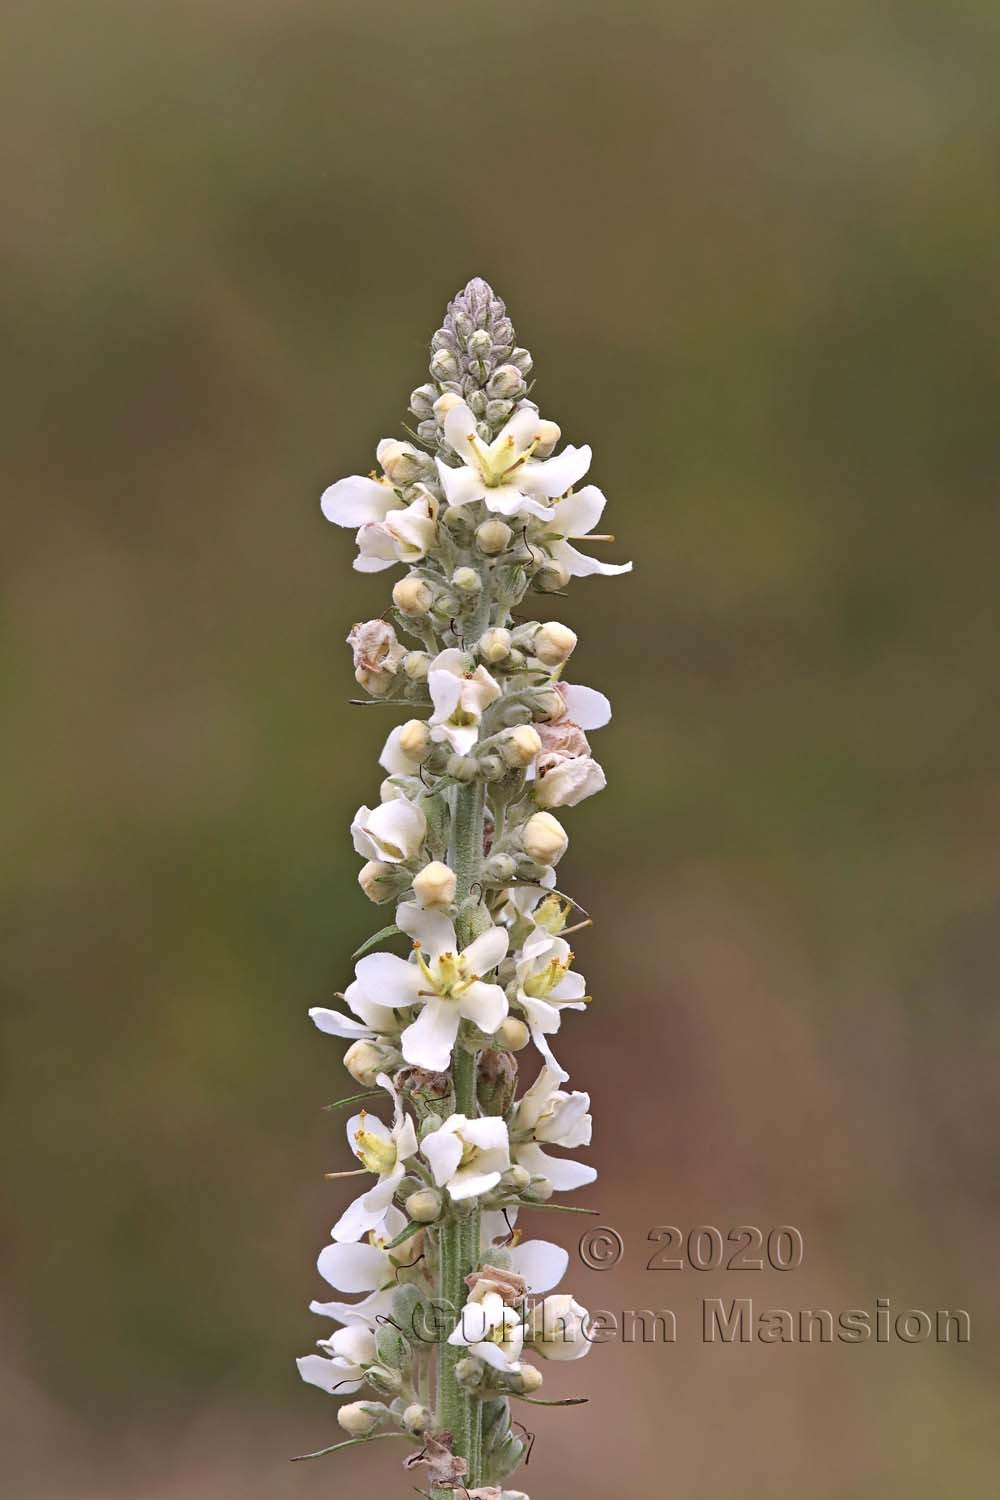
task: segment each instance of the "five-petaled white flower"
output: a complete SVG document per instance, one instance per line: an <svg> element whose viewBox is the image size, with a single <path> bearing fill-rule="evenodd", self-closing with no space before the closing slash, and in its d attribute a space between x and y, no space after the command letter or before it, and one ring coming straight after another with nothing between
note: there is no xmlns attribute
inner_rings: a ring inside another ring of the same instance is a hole
<svg viewBox="0 0 1000 1500"><path fill-rule="evenodd" d="M339 1395L356 1391L364 1381L366 1369L376 1361L375 1335L372 1328L362 1321L356 1321L338 1330L327 1340L318 1340L318 1347L325 1350L329 1357L310 1355L297 1359L296 1364L302 1379L333 1395Z"/></svg>
<svg viewBox="0 0 1000 1500"><path fill-rule="evenodd" d="M358 1302L313 1300L309 1311L345 1324L361 1320L374 1328L380 1319L390 1315L399 1269L410 1265L421 1252L422 1241L419 1236L413 1236L391 1251L387 1247L407 1226L407 1219L399 1209L389 1206L381 1222L359 1242L333 1242L325 1246L318 1257L317 1268L321 1276L336 1290L353 1294L366 1293Z"/></svg>
<svg viewBox="0 0 1000 1500"><path fill-rule="evenodd" d="M382 803L374 809L363 806L359 808L351 825L351 831L355 852L366 859L397 863L405 863L415 858L423 844L427 828L425 815L419 806L400 796Z"/></svg>
<svg viewBox="0 0 1000 1500"><path fill-rule="evenodd" d="M550 1069L562 1081L569 1076L553 1056L546 1038L560 1029L561 1011L565 1009L582 1010L586 1008L586 984L582 975L571 970L573 953L565 939L550 935L538 927L525 941L516 965L515 993L517 1001L526 1019L533 1041Z"/></svg>
<svg viewBox="0 0 1000 1500"><path fill-rule="evenodd" d="M452 1114L438 1130L426 1134L421 1144L421 1153L429 1163L436 1185L447 1190L451 1198L456 1201L481 1195L496 1186L510 1162L507 1126L500 1116L487 1116L471 1119L462 1114Z"/></svg>
<svg viewBox="0 0 1000 1500"><path fill-rule="evenodd" d="M497 1292L490 1292L480 1300L470 1300L463 1306L457 1326L449 1336L448 1343L469 1349L470 1353L492 1367L507 1373L517 1373L524 1340L524 1327L520 1310L506 1304Z"/></svg>
<svg viewBox="0 0 1000 1500"><path fill-rule="evenodd" d="M367 1171L377 1174L378 1182L348 1206L331 1231L333 1240L355 1242L382 1222L405 1172L405 1161L417 1152L417 1140L413 1120L404 1110L402 1100L389 1077L381 1073L377 1081L392 1097L395 1115L391 1127L364 1111L351 1118L346 1128L349 1146Z"/></svg>
<svg viewBox="0 0 1000 1500"><path fill-rule="evenodd" d="M353 567L360 572L377 572L401 562L409 564L422 559L433 545L437 534L438 502L425 485L417 484L415 498L406 504L389 480L355 475L339 481L326 489L321 498L321 509L327 520L342 527L357 528L358 553Z"/></svg>
<svg viewBox="0 0 1000 1500"><path fill-rule="evenodd" d="M510 1121L511 1154L513 1161L535 1175L546 1177L557 1191L571 1190L592 1183L597 1178L597 1171L589 1165L547 1154L540 1143L571 1148L590 1144L592 1125L589 1094L581 1091L565 1092L557 1086L566 1079L550 1067L543 1067L535 1081L518 1102Z"/></svg>
<svg viewBox="0 0 1000 1500"><path fill-rule="evenodd" d="M562 495L588 471L592 449L568 446L558 455L542 460L531 457L539 439L540 414L532 405L519 406L494 441L487 444L477 434L475 417L465 402L458 402L446 415L444 429L446 441L463 463L460 467L451 467L438 460L438 472L448 505L456 507L483 500L490 511L506 516L531 514L545 519L553 514L551 500Z"/></svg>
<svg viewBox="0 0 1000 1500"><path fill-rule="evenodd" d="M414 951L410 961L388 953L367 954L356 965L356 979L344 996L356 1014L361 1001L396 1009L420 1007L418 1017L402 1031L401 1044L405 1061L432 1071L444 1071L448 1066L462 1019L468 1020L486 1034L492 1034L506 1017L509 1008L503 988L480 977L495 969L507 953L509 934L503 927L490 927L460 952L453 924L441 911L425 910L412 901L397 907L397 925L414 940Z"/></svg>
<svg viewBox="0 0 1000 1500"><path fill-rule="evenodd" d="M432 740L447 741L457 754L467 754L476 743L483 711L501 695L501 688L482 664L471 670L467 656L457 648L448 648L438 654L429 664L427 681L433 707L430 720Z"/></svg>
<svg viewBox="0 0 1000 1500"><path fill-rule="evenodd" d="M571 1360L583 1357L590 1352L592 1338L589 1331L589 1314L569 1293L549 1295L533 1308L527 1320L525 1334L534 1350L548 1360Z"/></svg>

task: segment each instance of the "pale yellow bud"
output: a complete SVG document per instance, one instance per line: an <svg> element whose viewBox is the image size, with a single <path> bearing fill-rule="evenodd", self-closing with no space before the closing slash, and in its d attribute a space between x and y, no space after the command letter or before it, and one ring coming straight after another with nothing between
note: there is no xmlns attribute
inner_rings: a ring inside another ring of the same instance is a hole
<svg viewBox="0 0 1000 1500"><path fill-rule="evenodd" d="M501 627L488 629L479 640L477 650L481 659L489 663L494 664L503 660L509 655L512 637L510 631Z"/></svg>
<svg viewBox="0 0 1000 1500"><path fill-rule="evenodd" d="M433 404L434 413L441 422L449 411L462 402L462 398L456 392L444 392Z"/></svg>
<svg viewBox="0 0 1000 1500"><path fill-rule="evenodd" d="M551 866L557 864L568 847L568 836L560 823L551 813L543 811L533 814L524 825L521 835L522 846L531 857L540 863Z"/></svg>
<svg viewBox="0 0 1000 1500"><path fill-rule="evenodd" d="M475 535L477 546L486 556L496 556L506 550L512 539L513 533L510 527L497 518L491 518L480 525L477 529Z"/></svg>
<svg viewBox="0 0 1000 1500"><path fill-rule="evenodd" d="M529 1029L523 1021L513 1016L508 1016L501 1024L494 1034L494 1039L498 1047L504 1050L516 1052L522 1050L528 1043L530 1039Z"/></svg>
<svg viewBox="0 0 1000 1500"><path fill-rule="evenodd" d="M535 634L530 649L537 659L547 666L554 667L564 662L571 654L577 643L577 635L573 630L559 622L553 621L541 625Z"/></svg>
<svg viewBox="0 0 1000 1500"><path fill-rule="evenodd" d="M361 1039L351 1044L345 1053L343 1060L344 1066L354 1080L364 1087L374 1087L378 1077L397 1054L392 1047L366 1039Z"/></svg>
<svg viewBox="0 0 1000 1500"><path fill-rule="evenodd" d="M522 1394L531 1394L538 1390L543 1384L543 1374L534 1364L522 1360L520 1363L519 1382Z"/></svg>
<svg viewBox="0 0 1000 1500"><path fill-rule="evenodd" d="M549 557L534 577L534 586L537 590L545 592L552 592L564 589L572 576L567 566L554 558Z"/></svg>
<svg viewBox="0 0 1000 1500"><path fill-rule="evenodd" d="M379 1403L361 1401L345 1404L340 1407L337 1414L338 1422L346 1432L355 1437L363 1437L372 1432L386 1412L386 1408Z"/></svg>
<svg viewBox="0 0 1000 1500"><path fill-rule="evenodd" d="M482 587L482 580L478 571L468 566L463 566L456 569L451 576L451 584L462 592L468 594L478 593Z"/></svg>
<svg viewBox="0 0 1000 1500"><path fill-rule="evenodd" d="M414 1436L421 1436L427 1429L433 1420L431 1412L424 1406L419 1403L414 1403L406 1407L402 1415L402 1423L407 1432Z"/></svg>
<svg viewBox="0 0 1000 1500"><path fill-rule="evenodd" d="M533 455L538 458L544 458L550 456L558 443L561 436L561 430L558 424L546 419L540 419L536 428L537 439Z"/></svg>
<svg viewBox="0 0 1000 1500"><path fill-rule="evenodd" d="M440 1193L430 1188L423 1188L406 1197L404 1207L408 1217L416 1223L431 1223L438 1219L441 1213L443 1201Z"/></svg>
<svg viewBox="0 0 1000 1500"><path fill-rule="evenodd" d="M443 908L451 904L455 896L457 882L455 872L446 864L440 861L432 861L422 868L413 879L413 888L416 899L420 906L426 909Z"/></svg>
<svg viewBox="0 0 1000 1500"><path fill-rule="evenodd" d="M508 765L515 768L524 768L531 764L541 751L542 743L537 730L531 725L520 725L507 732L500 741L500 753Z"/></svg>
<svg viewBox="0 0 1000 1500"><path fill-rule="evenodd" d="M416 574L410 574L396 581L392 591L393 601L403 614L415 616L425 614L430 610L434 597L430 586Z"/></svg>
<svg viewBox="0 0 1000 1500"><path fill-rule="evenodd" d="M378 904L390 899L399 891L399 877L394 865L379 861L368 861L358 873L358 882L366 896L372 901Z"/></svg>
<svg viewBox="0 0 1000 1500"><path fill-rule="evenodd" d="M425 721L413 719L401 725L398 741L399 747L405 756L414 761L421 761L428 754L431 747L430 731Z"/></svg>
<svg viewBox="0 0 1000 1500"><path fill-rule="evenodd" d="M428 652L419 650L406 653L402 660L402 667L405 674L411 681L419 682L426 680L431 658Z"/></svg>

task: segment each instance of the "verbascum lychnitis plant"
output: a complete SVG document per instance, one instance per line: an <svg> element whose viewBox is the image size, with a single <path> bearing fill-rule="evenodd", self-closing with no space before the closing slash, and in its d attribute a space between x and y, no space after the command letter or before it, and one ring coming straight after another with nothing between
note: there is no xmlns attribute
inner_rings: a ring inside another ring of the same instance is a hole
<svg viewBox="0 0 1000 1500"><path fill-rule="evenodd" d="M606 786L587 736L610 721L610 704L600 692L567 679L576 633L524 599L560 596L573 578L628 572L576 546L614 540L597 532L606 498L592 483L576 488L591 467L590 447L560 446L561 429L530 400L531 355L518 345L503 303L478 277L454 298L431 344L430 379L411 393L409 438L379 441L376 470L335 482L321 497L326 520L356 532L355 569L371 574L403 566L386 611L349 631L357 683L395 719L379 759L384 775L374 807L360 806L351 827L362 889L391 919L356 952L355 976L334 1007L310 1010L318 1030L349 1042L343 1064L361 1090L340 1103L359 1106L347 1124L347 1142L358 1162L365 1189L340 1215L318 1260L318 1273L344 1300L312 1302L312 1311L338 1326L297 1364L304 1380L345 1401L336 1414L347 1437L321 1452L392 1436L410 1440L409 1479L438 1497L465 1490L478 1500L520 1495L503 1487L528 1450L529 1433L511 1404L541 1402L542 1361L576 1359L590 1351L586 1311L567 1293L554 1293L569 1263L565 1249L522 1235L521 1218L595 1179L593 1168L566 1155L592 1139L589 1094L571 1089L553 1048L567 1011L584 1012L590 998L568 939L588 919L557 884L557 867L568 849L563 813Z"/></svg>

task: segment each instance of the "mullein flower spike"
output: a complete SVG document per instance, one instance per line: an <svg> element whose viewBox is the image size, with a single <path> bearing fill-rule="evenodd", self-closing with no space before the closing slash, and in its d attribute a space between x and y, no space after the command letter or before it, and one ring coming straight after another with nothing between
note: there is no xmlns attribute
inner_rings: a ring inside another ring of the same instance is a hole
<svg viewBox="0 0 1000 1500"><path fill-rule="evenodd" d="M417 1444L405 1466L425 1465L436 1496L457 1488L483 1500L528 1500L502 1483L527 1454L508 1403L538 1389L544 1377L525 1351L555 1361L589 1352L588 1313L568 1294L550 1295L569 1264L566 1251L545 1241L522 1241L517 1212L594 1181L594 1169L561 1153L591 1142L590 1096L573 1090L551 1047L565 1011L585 1011L589 997L563 932L580 926L571 903L552 889L570 838L552 809L570 809L606 785L586 735L611 719L606 697L562 677L578 637L557 619L523 621L514 614L528 593L561 589L573 577L627 572L632 564L604 564L572 543L614 539L594 534L606 502L594 484L573 490L590 468L591 448L561 445L561 430L528 399L531 355L518 345L503 303L478 277L454 298L431 344L430 379L410 394L417 443L383 437L372 473L339 480L321 496L324 517L356 532L355 568L368 574L402 565L384 615L355 625L348 635L357 683L373 698L404 706L404 718L385 739L378 805L360 807L351 826L361 888L373 903L394 905L394 921L364 948L340 1006L311 1009L316 1028L349 1042L344 1066L373 1096L347 1126L348 1144L370 1185L340 1213L317 1265L322 1279L354 1300L313 1302L310 1310L340 1326L297 1365L304 1380L339 1398L369 1387L379 1399L355 1399L339 1407L339 1423L356 1441L395 1433ZM393 1107L388 1124L374 1111L387 1097ZM517 1094L518 1073L537 1075Z"/></svg>

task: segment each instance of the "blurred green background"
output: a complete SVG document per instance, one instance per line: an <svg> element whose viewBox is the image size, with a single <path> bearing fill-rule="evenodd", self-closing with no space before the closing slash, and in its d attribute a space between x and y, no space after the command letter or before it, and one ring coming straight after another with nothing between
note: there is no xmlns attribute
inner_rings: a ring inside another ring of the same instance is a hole
<svg viewBox="0 0 1000 1500"><path fill-rule="evenodd" d="M673 1306L682 1330L674 1348L609 1345L582 1365L548 1371L546 1395L591 1394L586 1409L525 1409L540 1439L521 1483L535 1495L743 1495L755 1500L915 1500L991 1493L997 1465L997 956L1000 709L997 694L998 11L988 0L725 3L348 4L333 0L15 3L4 6L0 78L4 412L2 875L8 1204L0 1366L4 1490L27 1500L249 1500L409 1490L394 1447L293 1467L286 1457L336 1439L333 1405L297 1381L292 1361L319 1334L313 1261L343 1198L320 1174L344 1163L337 1044L314 1033L304 1013L345 983L350 952L379 921L358 891L346 823L378 785L374 761L394 711L354 711L346 629L383 608L384 581L351 574L351 541L319 517L322 486L371 465L377 438L396 433L447 299L474 273L493 280L536 359L536 398L572 442L590 441L630 579L580 581L558 612L581 632L575 675L614 697L615 723L596 738L610 790L573 814L565 881L599 920L576 949L597 1001L559 1053L596 1099L596 1205L627 1242L615 1272L574 1271L570 1285L590 1307ZM767 1306L968 1307L970 1346L704 1347L695 1336L698 1298L741 1295ZM806 1260L795 1273L646 1273L649 1226L797 1224ZM573 1245L580 1221L539 1214L535 1230Z"/></svg>

